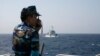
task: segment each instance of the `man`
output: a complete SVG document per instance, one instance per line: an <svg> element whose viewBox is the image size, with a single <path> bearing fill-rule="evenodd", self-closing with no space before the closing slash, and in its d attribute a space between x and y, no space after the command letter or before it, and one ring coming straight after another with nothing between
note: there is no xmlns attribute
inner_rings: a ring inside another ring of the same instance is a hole
<svg viewBox="0 0 100 56"><path fill-rule="evenodd" d="M22 9L21 14L21 19L22 23L18 25L18 26L14 28L13 37L13 42L12 40L13 45L13 49L15 53L15 56L39 56L39 36L38 32L42 26L41 24L41 20L39 18L40 14L36 11L36 7L34 6L30 6L26 8L24 8Z"/></svg>

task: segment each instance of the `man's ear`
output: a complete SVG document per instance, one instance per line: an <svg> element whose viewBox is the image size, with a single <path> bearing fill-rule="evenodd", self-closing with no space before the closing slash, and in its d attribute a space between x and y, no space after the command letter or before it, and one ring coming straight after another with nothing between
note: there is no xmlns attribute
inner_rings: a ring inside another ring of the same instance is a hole
<svg viewBox="0 0 100 56"><path fill-rule="evenodd" d="M30 19L31 17L32 16L28 16L27 19Z"/></svg>

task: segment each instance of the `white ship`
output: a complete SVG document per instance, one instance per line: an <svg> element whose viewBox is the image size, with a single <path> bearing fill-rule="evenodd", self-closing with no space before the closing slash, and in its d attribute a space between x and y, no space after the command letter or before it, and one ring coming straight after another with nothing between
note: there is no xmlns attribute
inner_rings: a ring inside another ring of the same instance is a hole
<svg viewBox="0 0 100 56"><path fill-rule="evenodd" d="M45 37L58 37L58 35L53 28L53 25L51 29L46 35L45 33Z"/></svg>

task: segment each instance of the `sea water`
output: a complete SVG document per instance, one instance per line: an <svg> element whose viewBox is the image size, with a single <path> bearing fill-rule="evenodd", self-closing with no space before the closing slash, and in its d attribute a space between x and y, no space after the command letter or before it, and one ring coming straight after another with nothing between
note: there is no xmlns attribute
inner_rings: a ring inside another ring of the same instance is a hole
<svg viewBox="0 0 100 56"><path fill-rule="evenodd" d="M74 55L90 56L97 56L95 55L100 54L100 34L59 34L59 37L51 38L47 38L42 36L42 38L40 35L40 42L46 44L44 46L44 50L43 55L46 56L57 56L59 54ZM12 34L0 34L0 55L8 53L13 53L12 46Z"/></svg>

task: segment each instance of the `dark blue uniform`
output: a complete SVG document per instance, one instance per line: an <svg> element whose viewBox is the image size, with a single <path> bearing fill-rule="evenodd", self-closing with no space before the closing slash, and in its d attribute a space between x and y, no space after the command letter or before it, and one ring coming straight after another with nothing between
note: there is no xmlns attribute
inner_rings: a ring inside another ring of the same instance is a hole
<svg viewBox="0 0 100 56"><path fill-rule="evenodd" d="M39 36L38 31L35 30L35 27L31 27L31 26L25 23L21 23L23 24L19 24L18 26L14 28L13 37L13 43L12 41L13 45L13 49L15 53L15 56L30 56L34 55L35 56L39 56Z"/></svg>

